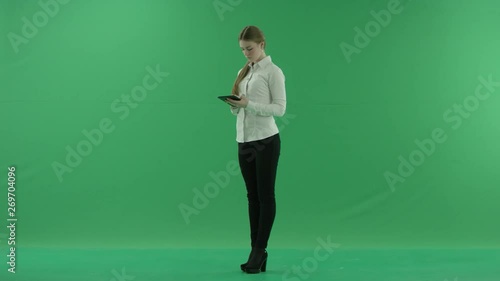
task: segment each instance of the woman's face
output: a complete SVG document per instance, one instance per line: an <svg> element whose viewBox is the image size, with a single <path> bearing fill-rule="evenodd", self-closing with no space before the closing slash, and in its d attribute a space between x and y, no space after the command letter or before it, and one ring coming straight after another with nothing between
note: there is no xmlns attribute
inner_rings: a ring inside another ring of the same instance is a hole
<svg viewBox="0 0 500 281"><path fill-rule="evenodd" d="M250 62L255 62L262 56L264 43L263 42L259 44L255 43L256 42L250 41L240 40L240 48L241 48L244 55Z"/></svg>

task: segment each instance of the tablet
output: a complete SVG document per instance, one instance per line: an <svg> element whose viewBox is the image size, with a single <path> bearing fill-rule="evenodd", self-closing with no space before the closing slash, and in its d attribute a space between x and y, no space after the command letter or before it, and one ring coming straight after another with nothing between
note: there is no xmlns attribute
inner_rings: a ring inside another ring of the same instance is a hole
<svg viewBox="0 0 500 281"><path fill-rule="evenodd" d="M227 95L225 96L218 96L219 99L225 102L226 102L226 99L241 100L240 98L234 95Z"/></svg>

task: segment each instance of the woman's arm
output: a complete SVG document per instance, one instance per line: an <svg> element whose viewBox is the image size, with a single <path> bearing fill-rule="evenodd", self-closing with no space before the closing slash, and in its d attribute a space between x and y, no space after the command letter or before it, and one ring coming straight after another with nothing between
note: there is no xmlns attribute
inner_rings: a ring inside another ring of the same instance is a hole
<svg viewBox="0 0 500 281"><path fill-rule="evenodd" d="M276 116L280 117L284 115L286 110L286 101L285 78L283 73L280 68L276 68L275 71L271 72L268 82L271 96L271 104L263 104L254 102L249 100L249 101L245 109L258 115L265 116Z"/></svg>
<svg viewBox="0 0 500 281"><path fill-rule="evenodd" d="M238 115L239 111L240 111L240 107L236 107L230 106L230 110L233 115ZM239 76L240 72L244 69L240 69L238 72L237 76Z"/></svg>
<svg viewBox="0 0 500 281"><path fill-rule="evenodd" d="M241 108L237 107L230 106L230 110L233 115L238 115L240 109Z"/></svg>

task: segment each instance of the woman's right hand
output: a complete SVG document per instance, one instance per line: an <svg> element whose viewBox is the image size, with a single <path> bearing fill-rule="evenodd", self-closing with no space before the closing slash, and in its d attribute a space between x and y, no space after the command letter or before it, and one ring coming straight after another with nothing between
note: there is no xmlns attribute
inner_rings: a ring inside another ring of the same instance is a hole
<svg viewBox="0 0 500 281"><path fill-rule="evenodd" d="M230 105L231 108L233 109L237 109L238 107L230 103L231 100L226 98L226 101L225 102ZM231 94L234 96L239 97L238 95Z"/></svg>

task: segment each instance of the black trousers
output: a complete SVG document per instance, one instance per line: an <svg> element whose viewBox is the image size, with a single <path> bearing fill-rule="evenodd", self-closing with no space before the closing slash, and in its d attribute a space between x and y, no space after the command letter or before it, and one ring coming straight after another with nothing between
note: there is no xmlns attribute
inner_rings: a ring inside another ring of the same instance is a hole
<svg viewBox="0 0 500 281"><path fill-rule="evenodd" d="M275 184L278 163L281 147L281 142L279 133L270 137L260 140L242 143L238 143L238 155L240 168L246 185L248 204L248 210L250 226L251 247L266 248L267 246L276 213Z"/></svg>

